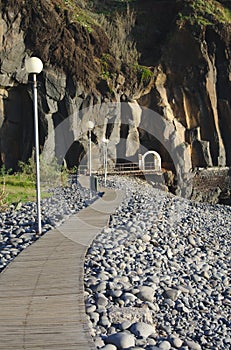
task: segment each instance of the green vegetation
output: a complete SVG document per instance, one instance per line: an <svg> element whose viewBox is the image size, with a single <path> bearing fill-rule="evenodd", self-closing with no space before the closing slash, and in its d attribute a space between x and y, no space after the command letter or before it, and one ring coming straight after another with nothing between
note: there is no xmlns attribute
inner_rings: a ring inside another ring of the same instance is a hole
<svg viewBox="0 0 231 350"><path fill-rule="evenodd" d="M95 25L95 22L91 15L91 13L85 9L84 10L78 5L78 1L74 0L59 0L56 5L63 10L68 10L72 22L80 24L82 27L86 28L89 33L93 31L93 25ZM82 3L80 0L80 5L84 6L84 0Z"/></svg>
<svg viewBox="0 0 231 350"><path fill-rule="evenodd" d="M49 165L47 162L44 158L42 154L40 157L40 179L41 185L43 189L57 186L61 185L64 186L67 184L68 178L68 173L66 169L59 165L56 159L50 160L49 161ZM27 163L21 162L19 162L19 166L20 170L19 174L24 174L27 178L35 183L36 175L36 165L34 159L34 155L31 155L33 156L29 159Z"/></svg>
<svg viewBox="0 0 231 350"><path fill-rule="evenodd" d="M197 25L205 26L212 25L216 22L225 23L231 23L231 11L227 8L225 8L222 4L215 0L190 0L188 2L190 11L185 11L185 13L179 13L179 17L178 24L181 28L185 23L189 23L192 25L199 24Z"/></svg>
<svg viewBox="0 0 231 350"><path fill-rule="evenodd" d="M101 58L101 75L102 79L105 79L106 80L110 78L109 65L109 54L103 54L103 56Z"/></svg>
<svg viewBox="0 0 231 350"><path fill-rule="evenodd" d="M149 83L153 77L154 75L154 74L148 67L140 65L135 65L134 67L140 78L141 83L145 84L145 85Z"/></svg>
<svg viewBox="0 0 231 350"><path fill-rule="evenodd" d="M73 22L76 22L80 24L81 26L86 28L89 33L91 33L93 29L93 26L94 22L92 18L88 15L87 14L87 13L82 10L81 9L78 13L74 13L73 16Z"/></svg>
<svg viewBox="0 0 231 350"><path fill-rule="evenodd" d="M35 186L35 181L31 181L30 177L25 174L16 173L18 174L11 175L7 174L0 177L0 210L6 209L10 204L14 203L31 201L35 201L36 197Z"/></svg>
<svg viewBox="0 0 231 350"><path fill-rule="evenodd" d="M111 70L112 70L111 55L109 54L103 54L100 61L101 65L101 78L104 80L109 80L114 78L114 75Z"/></svg>
<svg viewBox="0 0 231 350"><path fill-rule="evenodd" d="M6 183L5 178L2 174L0 177L1 180L0 185L0 210L3 210L7 208L7 202L6 187Z"/></svg>
<svg viewBox="0 0 231 350"><path fill-rule="evenodd" d="M117 68L120 69L121 63L126 64L137 64L139 56L136 46L131 34L135 24L136 16L135 12L128 5L136 0L114 0L108 1L94 0L90 1L82 0L56 0L55 4L57 8L62 10L62 12L67 11L69 19L74 23L78 23L90 33L93 31L95 26L100 26L108 37L110 42L110 54L116 59L118 64ZM102 64L102 79L108 79L108 74L110 71L110 66L106 67L106 63L103 57Z"/></svg>
<svg viewBox="0 0 231 350"><path fill-rule="evenodd" d="M6 171L4 165L0 170L0 211L6 210L10 204L31 201L36 201L36 175L34 157L31 157L27 163L19 162L19 172L12 174ZM40 167L41 195L42 198L45 198L51 195L47 190L59 185L67 186L68 172L60 168L55 160L48 165L41 158Z"/></svg>
<svg viewBox="0 0 231 350"><path fill-rule="evenodd" d="M5 210L10 204L15 203L30 201L35 201L36 197L35 186L35 178L33 174L27 174L28 169L28 165L25 165L25 169L27 169L27 171L10 175L9 172L6 171L4 165L1 169L0 174L0 210Z"/></svg>

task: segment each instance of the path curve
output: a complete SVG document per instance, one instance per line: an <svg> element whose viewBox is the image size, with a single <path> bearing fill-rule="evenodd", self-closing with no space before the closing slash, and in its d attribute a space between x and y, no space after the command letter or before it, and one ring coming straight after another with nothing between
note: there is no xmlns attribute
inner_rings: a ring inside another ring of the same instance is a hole
<svg viewBox="0 0 231 350"><path fill-rule="evenodd" d="M87 350L96 349L90 335L85 311L83 278L84 270L84 260L86 252L93 239L108 223L109 218L122 201L124 195L121 191L113 190L105 190L104 196L96 201L90 206L73 216L62 225L55 229L50 231L18 255L0 275L0 350L43 349L70 350L74 349Z"/></svg>

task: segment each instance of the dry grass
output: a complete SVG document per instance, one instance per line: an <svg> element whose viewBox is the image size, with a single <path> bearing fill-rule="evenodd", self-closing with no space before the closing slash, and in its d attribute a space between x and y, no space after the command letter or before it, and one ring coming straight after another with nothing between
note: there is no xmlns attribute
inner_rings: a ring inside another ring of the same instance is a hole
<svg viewBox="0 0 231 350"><path fill-rule="evenodd" d="M110 50L113 55L119 62L132 65L137 64L139 58L139 54L137 50L136 45L132 38L132 30L135 25L136 16L134 11L128 6L127 7L126 13L122 13L116 12L113 16L109 18L103 14L99 15L98 20L99 23L104 30L108 37L110 41Z"/></svg>

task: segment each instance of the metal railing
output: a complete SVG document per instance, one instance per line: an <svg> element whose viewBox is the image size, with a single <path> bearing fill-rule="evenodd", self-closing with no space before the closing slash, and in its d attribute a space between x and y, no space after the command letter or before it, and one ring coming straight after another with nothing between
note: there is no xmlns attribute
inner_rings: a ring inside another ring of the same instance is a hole
<svg viewBox="0 0 231 350"><path fill-rule="evenodd" d="M140 169L138 163L116 163L114 167L112 167L108 166L107 173L110 174L126 173L141 172L145 172L147 171L152 172L156 172L160 171L160 169L156 167L154 162L145 162L145 169ZM85 174L85 175L89 174L88 166L86 165L79 165L78 170L78 174ZM95 171L91 171L96 174L100 175L104 174L104 168L100 168Z"/></svg>

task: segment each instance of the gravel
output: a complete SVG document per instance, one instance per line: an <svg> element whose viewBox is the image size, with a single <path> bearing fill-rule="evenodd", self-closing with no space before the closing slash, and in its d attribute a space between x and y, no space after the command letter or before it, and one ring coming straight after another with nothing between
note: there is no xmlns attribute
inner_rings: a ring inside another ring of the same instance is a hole
<svg viewBox="0 0 231 350"><path fill-rule="evenodd" d="M142 349L146 350L163 349L199 350L201 349L226 350L231 347L231 321L230 250L231 208L223 205L211 205L186 200L156 189L144 182L125 178L110 177L110 185L126 192L126 198L111 218L109 227L105 228L96 238L88 251L85 263L85 297L86 311L92 336L98 349L110 349L109 344L114 349Z"/></svg>
<svg viewBox="0 0 231 350"><path fill-rule="evenodd" d="M40 237L36 234L37 224L36 225L37 214L36 203L29 202L21 205L18 211L13 204L8 211L0 213L0 272L24 249ZM42 221L42 234L45 234L49 230L60 225L62 223L71 215L86 207L88 205L89 191L76 184L76 180L73 180L68 187L58 187L51 191L52 196L41 201Z"/></svg>

